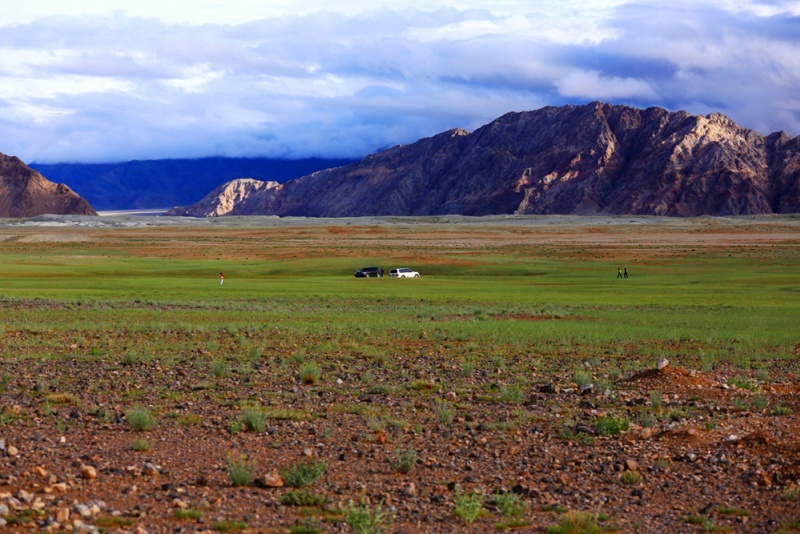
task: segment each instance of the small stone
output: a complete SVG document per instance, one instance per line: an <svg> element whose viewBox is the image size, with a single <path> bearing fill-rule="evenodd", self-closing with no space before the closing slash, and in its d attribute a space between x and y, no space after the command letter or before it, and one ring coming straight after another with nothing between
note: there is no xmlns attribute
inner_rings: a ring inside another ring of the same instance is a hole
<svg viewBox="0 0 800 534"><path fill-rule="evenodd" d="M417 497L417 491L416 487L414 483L410 483L401 488L400 492L402 496L409 497Z"/></svg>
<svg viewBox="0 0 800 534"><path fill-rule="evenodd" d="M342 379L341 378L337 378L337 384L342 384L344 383Z"/></svg>
<svg viewBox="0 0 800 534"><path fill-rule="evenodd" d="M310 458L313 457L314 453L314 452L311 448L307 448L303 450L303 455Z"/></svg>
<svg viewBox="0 0 800 534"><path fill-rule="evenodd" d="M453 391L448 391L445 395L445 399L449 401L453 401L454 402L458 400L458 398L457 394Z"/></svg>
<svg viewBox="0 0 800 534"><path fill-rule="evenodd" d="M558 391L557 386L553 385L552 383L548 383L543 385L539 387L539 392L544 393L550 393L548 394L557 393Z"/></svg>
<svg viewBox="0 0 800 534"><path fill-rule="evenodd" d="M662 358L657 361L656 368L660 371L669 366L669 360L666 358Z"/></svg>
<svg viewBox="0 0 800 534"><path fill-rule="evenodd" d="M593 391L593 384L583 384L578 388L581 395L588 395L592 393Z"/></svg>
<svg viewBox="0 0 800 534"><path fill-rule="evenodd" d="M82 465L80 471L80 476L85 479L92 480L96 479L97 475L97 472L95 468L89 465Z"/></svg>
<svg viewBox="0 0 800 534"><path fill-rule="evenodd" d="M7 455L10 457L14 457L18 455L19 451L16 447L12 445L8 445L7 448Z"/></svg>
<svg viewBox="0 0 800 534"><path fill-rule="evenodd" d="M59 523L65 523L69 521L70 517L70 512L69 508L59 508L56 513L56 521Z"/></svg>
<svg viewBox="0 0 800 534"><path fill-rule="evenodd" d="M272 488L279 488L284 486L284 482L282 478L279 474L275 473L269 473L261 477L260 481L262 486Z"/></svg>
<svg viewBox="0 0 800 534"><path fill-rule="evenodd" d="M43 478L47 478L47 471L43 468L37 465L34 469L35 474Z"/></svg>
<svg viewBox="0 0 800 534"><path fill-rule="evenodd" d="M651 438L653 434L653 430L649 427L644 427L641 432L641 436L643 439L647 439Z"/></svg>
<svg viewBox="0 0 800 534"><path fill-rule="evenodd" d="M638 462L635 460L630 458L625 460L624 465L625 470L634 471L638 470Z"/></svg>
<svg viewBox="0 0 800 534"><path fill-rule="evenodd" d="M147 461L143 466L142 470L142 474L149 476L154 476L159 475L160 471L158 467Z"/></svg>

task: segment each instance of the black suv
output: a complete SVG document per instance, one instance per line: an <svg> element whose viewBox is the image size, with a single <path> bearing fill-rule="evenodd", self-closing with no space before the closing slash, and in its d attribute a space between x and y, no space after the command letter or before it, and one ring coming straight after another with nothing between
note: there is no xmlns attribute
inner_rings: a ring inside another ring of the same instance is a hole
<svg viewBox="0 0 800 534"><path fill-rule="evenodd" d="M359 270L355 272L355 278L364 277L366 278L371 277L382 277L384 273L383 269L379 267L374 266L372 267L366 267Z"/></svg>

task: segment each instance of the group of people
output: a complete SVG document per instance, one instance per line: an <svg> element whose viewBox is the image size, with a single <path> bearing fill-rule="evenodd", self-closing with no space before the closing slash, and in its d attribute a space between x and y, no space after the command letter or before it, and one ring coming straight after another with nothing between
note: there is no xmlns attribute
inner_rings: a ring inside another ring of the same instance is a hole
<svg viewBox="0 0 800 534"><path fill-rule="evenodd" d="M627 268L624 268L624 271L622 268L618 268L617 279L622 278L627 279L628 277L628 272Z"/></svg>

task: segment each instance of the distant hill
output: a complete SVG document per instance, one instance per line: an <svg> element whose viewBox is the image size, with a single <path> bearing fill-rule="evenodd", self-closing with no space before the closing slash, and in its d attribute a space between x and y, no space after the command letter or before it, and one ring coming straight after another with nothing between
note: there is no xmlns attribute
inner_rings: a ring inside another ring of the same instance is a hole
<svg viewBox="0 0 800 534"><path fill-rule="evenodd" d="M165 208L197 202L208 192L224 183L237 178L249 178L282 182L320 170L352 163L351 159L313 159L282 160L262 158L235 158L211 157L199 159L138 160L118 163L94 164L70 163L42 164L33 162L29 165L51 180L68 184L72 189L81 193L97 210Z"/></svg>
<svg viewBox="0 0 800 534"><path fill-rule="evenodd" d="M92 206L63 183L56 184L47 179L24 163L17 157L0 154L0 217L33 217L44 214L71 215L98 215Z"/></svg>
<svg viewBox="0 0 800 534"><path fill-rule="evenodd" d="M172 210L171 214L194 216L225 215L265 215L331 217L379 215L598 214L627 214L675 216L734 215L800 212L800 139L783 132L766 135L738 126L722 114L699 116L652 107L644 110L595 102L584 106L547 107L535 111L509 113L471 133L457 128L409 145L390 148L346 166L320 171L285 183L221 187L196 204ZM220 196L236 191L235 201Z"/></svg>

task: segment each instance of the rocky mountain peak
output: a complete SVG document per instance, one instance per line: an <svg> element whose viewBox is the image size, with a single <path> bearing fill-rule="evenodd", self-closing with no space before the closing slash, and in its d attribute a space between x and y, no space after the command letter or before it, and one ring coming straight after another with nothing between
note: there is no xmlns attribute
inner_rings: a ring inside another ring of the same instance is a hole
<svg viewBox="0 0 800 534"><path fill-rule="evenodd" d="M17 157L0 154L0 217L30 217L45 214L97 215L96 211L82 198L64 184L56 184L48 180L39 173L30 168Z"/></svg>
<svg viewBox="0 0 800 534"><path fill-rule="evenodd" d="M547 107L527 112L511 112L472 132L456 129L367 156L354 164L323 171L249 194L237 201L229 213L335 217L372 215L605 214L627 214L681 216L792 213L800 211L800 139L781 134L766 135L741 127L720 113L696 117L684 111L670 112L660 108L639 109L595 102L582 106Z"/></svg>

